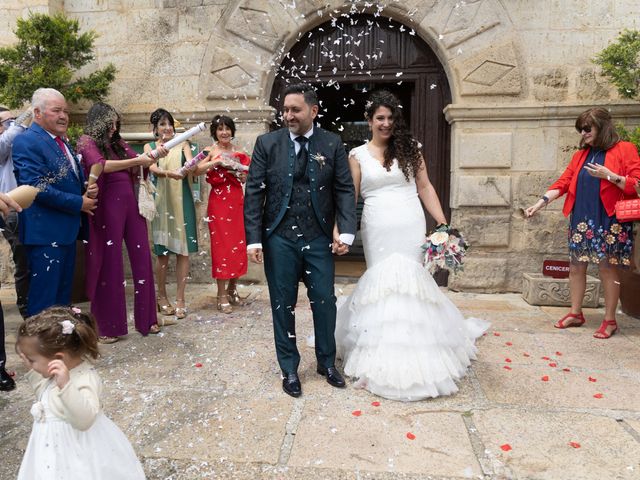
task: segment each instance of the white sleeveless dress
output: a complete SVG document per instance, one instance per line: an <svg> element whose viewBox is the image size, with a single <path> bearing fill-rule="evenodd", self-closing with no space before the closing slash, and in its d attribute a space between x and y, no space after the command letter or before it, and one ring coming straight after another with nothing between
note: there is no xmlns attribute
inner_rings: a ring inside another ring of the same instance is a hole
<svg viewBox="0 0 640 480"><path fill-rule="evenodd" d="M77 430L69 423L53 414L49 406L49 395L54 381L49 379L49 383L42 393L41 398L31 408L34 422L30 438L19 471L18 480L142 480L146 478L142 467L129 441L122 431L108 418L101 411L97 416L92 426L85 431Z"/></svg>
<svg viewBox="0 0 640 480"><path fill-rule="evenodd" d="M414 180L407 181L395 160L389 172L372 156L365 144L350 151L359 162L361 173L361 192L364 202L361 224L361 232L367 268L350 297L339 299L336 330L337 356L342 359L345 374L356 379L356 387L365 388L375 394L392 400L411 401L451 394L459 389L454 381L464 376L477 350L474 341L490 326L487 322L473 318L465 319L455 305L444 295L423 265L423 245L425 241L426 221Z"/></svg>

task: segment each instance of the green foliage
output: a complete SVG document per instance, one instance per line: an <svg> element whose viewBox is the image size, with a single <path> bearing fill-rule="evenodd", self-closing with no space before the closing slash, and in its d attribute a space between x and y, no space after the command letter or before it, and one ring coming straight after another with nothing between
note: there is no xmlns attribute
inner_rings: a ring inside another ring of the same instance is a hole
<svg viewBox="0 0 640 480"><path fill-rule="evenodd" d="M78 138L83 134L83 126L75 123L70 122L68 126L66 134L72 147L76 150Z"/></svg>
<svg viewBox="0 0 640 480"><path fill-rule="evenodd" d="M79 34L79 21L66 18L62 13L51 16L43 14L30 14L27 19L18 19L15 32L18 42L15 46L0 48L0 102L11 108L19 108L25 101L29 101L36 88L47 87L58 89L71 103L84 99L95 101L102 100L108 93L110 84L115 79L116 67L111 64L84 77L74 78L74 72L94 60L93 43L97 34L92 31Z"/></svg>
<svg viewBox="0 0 640 480"><path fill-rule="evenodd" d="M621 123L616 123L616 129L622 140L628 141L636 145L636 146L640 152L640 126L633 129L628 129Z"/></svg>
<svg viewBox="0 0 640 480"><path fill-rule="evenodd" d="M618 38L616 42L611 44L596 56L594 62L601 66L604 74L617 89L620 94L623 98L637 98L640 94L640 31L625 30Z"/></svg>

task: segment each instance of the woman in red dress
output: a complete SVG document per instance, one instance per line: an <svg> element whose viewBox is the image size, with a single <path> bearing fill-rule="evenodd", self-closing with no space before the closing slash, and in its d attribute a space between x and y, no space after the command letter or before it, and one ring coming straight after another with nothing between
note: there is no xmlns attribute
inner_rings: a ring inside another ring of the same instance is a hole
<svg viewBox="0 0 640 480"><path fill-rule="evenodd" d="M212 276L217 282L217 309L225 313L231 313L233 309L232 305L240 305L240 298L237 291L237 279L247 272L247 257L243 214L244 196L242 185L245 181L247 168L251 159L246 153L239 151L232 142L236 129L233 121L229 116L217 115L212 119L210 131L215 143L206 149L210 158L200 164L198 169L212 162L216 165L207 172L206 180L211 186L207 211L211 243Z"/></svg>

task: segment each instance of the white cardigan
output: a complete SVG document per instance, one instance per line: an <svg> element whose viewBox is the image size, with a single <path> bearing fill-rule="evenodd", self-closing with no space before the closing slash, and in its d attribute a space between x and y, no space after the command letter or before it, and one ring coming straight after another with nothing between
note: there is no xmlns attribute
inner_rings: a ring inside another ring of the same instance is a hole
<svg viewBox="0 0 640 480"><path fill-rule="evenodd" d="M94 366L87 361L70 370L70 379L62 390L54 383L49 393L49 408L55 416L71 424L75 429L83 431L91 427L101 409L100 398L102 391L102 382ZM54 379L45 378L31 369L26 375L29 382L34 389L38 400L50 381Z"/></svg>

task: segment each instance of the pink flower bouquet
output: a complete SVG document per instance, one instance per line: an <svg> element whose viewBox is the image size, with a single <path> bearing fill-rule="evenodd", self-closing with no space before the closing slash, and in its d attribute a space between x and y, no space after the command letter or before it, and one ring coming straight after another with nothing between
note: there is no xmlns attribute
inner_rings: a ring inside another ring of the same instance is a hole
<svg viewBox="0 0 640 480"><path fill-rule="evenodd" d="M445 225L439 228L428 236L425 243L422 247L425 251L424 263L426 268L433 274L440 268L456 272L463 269L463 263L464 257L469 246L460 232Z"/></svg>

